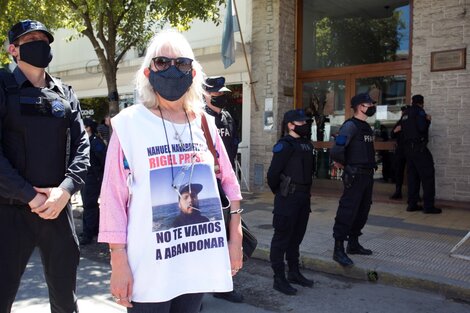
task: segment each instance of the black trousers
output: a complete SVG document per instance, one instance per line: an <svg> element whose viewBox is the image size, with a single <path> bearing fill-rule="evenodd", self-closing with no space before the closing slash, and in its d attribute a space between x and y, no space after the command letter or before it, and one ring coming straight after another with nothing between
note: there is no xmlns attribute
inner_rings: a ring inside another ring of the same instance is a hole
<svg viewBox="0 0 470 313"><path fill-rule="evenodd" d="M133 306L134 307L126 309L128 313L199 313L200 311L202 301L204 294L202 293L196 293L194 294L184 294L173 299L165 302L157 303L144 303L132 302Z"/></svg>
<svg viewBox="0 0 470 313"><path fill-rule="evenodd" d="M404 180L404 175L406 163L406 158L405 154L404 149L403 147L397 147L394 154L393 164L396 189L396 190L401 192Z"/></svg>
<svg viewBox="0 0 470 313"><path fill-rule="evenodd" d="M413 206L417 205L419 199L420 183L421 182L423 189L423 203L424 209L431 209L434 207L435 193L435 173L433 157L431 153L427 147L423 147L420 149L412 149L411 147L407 147L406 152L407 161L408 193L408 205Z"/></svg>
<svg viewBox="0 0 470 313"><path fill-rule="evenodd" d="M30 257L35 247L39 248L44 270L45 277L49 292L49 297L52 313L71 313L78 312L76 294L76 275L79 258L79 251L77 239L74 228L70 202L55 220L44 220L36 214L31 212L28 206L0 205L0 275L1 279L0 286L0 313L9 313L19 287L21 278Z"/></svg>
<svg viewBox="0 0 470 313"><path fill-rule="evenodd" d="M356 174L349 189L345 186L340 200L335 219L335 223L333 229L333 235L336 240L347 240L348 236L358 237L362 234L362 230L366 223L372 202L373 180L373 174Z"/></svg>
<svg viewBox="0 0 470 313"><path fill-rule="evenodd" d="M290 270L298 267L300 254L299 247L304 237L308 222L310 211L310 194L303 192L296 192L285 197L276 193L275 200L275 208L273 218L273 224L274 232L270 249L270 257L271 265L275 274L279 274L284 275L285 267L284 259L286 259ZM276 208L276 206L282 206L282 208Z"/></svg>
<svg viewBox="0 0 470 313"><path fill-rule="evenodd" d="M81 194L83 206L83 235L85 236L92 237L97 235L99 230L99 207L98 200L99 198L101 185L100 182L87 179L86 183L81 190Z"/></svg>

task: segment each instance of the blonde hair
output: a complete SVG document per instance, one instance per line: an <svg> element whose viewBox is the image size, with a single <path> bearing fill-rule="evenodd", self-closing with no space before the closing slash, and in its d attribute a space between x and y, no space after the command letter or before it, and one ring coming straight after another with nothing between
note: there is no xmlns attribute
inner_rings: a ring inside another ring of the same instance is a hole
<svg viewBox="0 0 470 313"><path fill-rule="evenodd" d="M164 30L156 34L147 48L147 52L145 56L142 64L136 74L135 81L137 93L140 101L148 108L156 108L159 104L154 90L150 83L148 78L143 72L150 67L151 59L157 56L186 57L193 59L192 66L194 73L192 84L188 90L183 96L184 105L183 106L185 110L196 112L202 111L204 105L202 100L203 94L204 75L201 64L195 58L194 53L187 39L180 33L174 30Z"/></svg>

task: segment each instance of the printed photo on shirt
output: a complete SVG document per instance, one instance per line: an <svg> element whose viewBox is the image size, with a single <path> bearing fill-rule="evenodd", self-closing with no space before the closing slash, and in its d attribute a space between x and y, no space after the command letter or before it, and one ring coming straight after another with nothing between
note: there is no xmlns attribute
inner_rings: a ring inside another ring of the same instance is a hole
<svg viewBox="0 0 470 313"><path fill-rule="evenodd" d="M211 174L211 168L206 164L197 164L192 163L181 166L176 166L158 169L154 170L150 172L150 188L153 190L159 189L159 192L151 192L152 198L152 231L156 232L177 227L215 221L223 219L221 212L221 206L217 188L214 184ZM171 181L171 184L164 184L163 181Z"/></svg>

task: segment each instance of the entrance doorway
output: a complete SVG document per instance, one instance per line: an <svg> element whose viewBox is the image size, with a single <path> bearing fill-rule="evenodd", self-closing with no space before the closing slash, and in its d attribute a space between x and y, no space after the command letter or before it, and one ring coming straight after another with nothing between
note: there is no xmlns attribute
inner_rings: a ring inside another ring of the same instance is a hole
<svg viewBox="0 0 470 313"><path fill-rule="evenodd" d="M375 133L375 146L379 168L375 178L392 183L393 176L391 165L395 143L390 138L390 131L401 115L401 107L410 102L411 70L410 46L412 1L394 0L388 1L386 5L378 1L357 0L353 1L339 0L325 2L321 0L297 0L298 27L296 43L298 48L296 59L296 107L307 109L314 118L312 133L317 155L317 178L333 181L340 178L340 173L335 170L329 157L329 150L342 123L353 115L350 105L351 96L366 92L377 102L377 114L368 120Z"/></svg>

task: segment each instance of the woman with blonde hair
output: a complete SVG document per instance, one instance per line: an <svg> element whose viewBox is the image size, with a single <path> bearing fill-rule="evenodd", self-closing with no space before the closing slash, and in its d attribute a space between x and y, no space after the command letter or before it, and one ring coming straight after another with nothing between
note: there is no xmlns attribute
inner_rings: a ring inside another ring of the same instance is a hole
<svg viewBox="0 0 470 313"><path fill-rule="evenodd" d="M147 53L136 76L136 86L140 100L138 104L125 109L112 119L113 132L108 148L105 172L101 193L101 212L99 241L109 243L111 258L111 292L118 304L125 306L132 313L152 312L157 313L198 312L204 292L225 292L233 289L232 277L242 268L242 235L239 214L241 195L239 186L221 139L213 122L209 121L209 129L217 151L220 170L217 175L231 203L230 239L227 243L213 160L201 126L203 115L203 73L187 40L180 33L166 30L156 35L147 49ZM176 227L171 223L180 211L175 196L184 185L195 181L202 183L205 187L199 195L201 213L209 217L207 222Z"/></svg>

